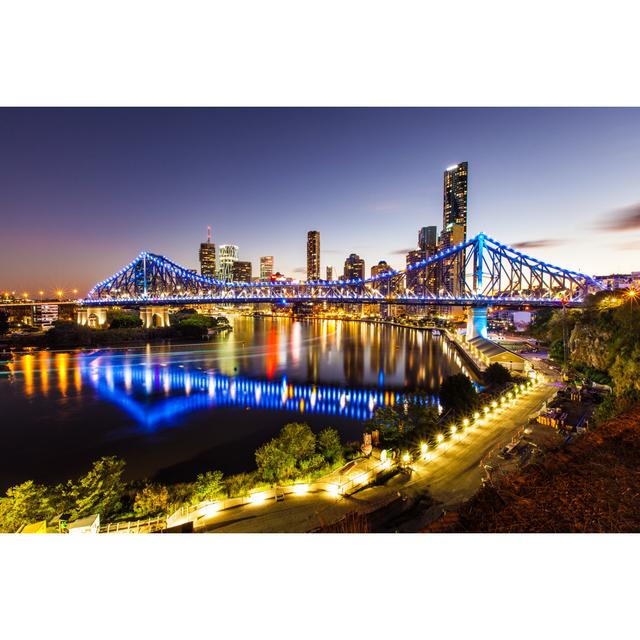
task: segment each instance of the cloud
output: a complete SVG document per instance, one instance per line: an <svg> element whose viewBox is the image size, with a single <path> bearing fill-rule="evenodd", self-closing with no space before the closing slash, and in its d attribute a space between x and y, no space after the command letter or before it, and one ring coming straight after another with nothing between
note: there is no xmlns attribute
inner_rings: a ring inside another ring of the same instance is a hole
<svg viewBox="0 0 640 640"><path fill-rule="evenodd" d="M640 239L636 239L635 241L626 242L624 243L615 245L613 248L627 251L636 251L640 250Z"/></svg>
<svg viewBox="0 0 640 640"><path fill-rule="evenodd" d="M392 255L405 255L411 251L413 251L417 249L414 247L412 248L407 248L394 250L389 253Z"/></svg>
<svg viewBox="0 0 640 640"><path fill-rule="evenodd" d="M640 203L636 203L627 207L615 210L607 214L607 219L602 221L598 226L599 229L609 231L620 232L631 231L640 229Z"/></svg>
<svg viewBox="0 0 640 640"><path fill-rule="evenodd" d="M376 212L385 212L397 210L401 206L400 202L394 201L382 201L373 205L372 209Z"/></svg>
<svg viewBox="0 0 640 640"><path fill-rule="evenodd" d="M512 247L518 249L524 249L539 248L556 246L563 243L563 241L556 239L539 239L541 240L524 241L516 243L511 244Z"/></svg>
<svg viewBox="0 0 640 640"><path fill-rule="evenodd" d="M299 274L305 274L306 272L306 268L302 267L297 267L293 269L292 273Z"/></svg>

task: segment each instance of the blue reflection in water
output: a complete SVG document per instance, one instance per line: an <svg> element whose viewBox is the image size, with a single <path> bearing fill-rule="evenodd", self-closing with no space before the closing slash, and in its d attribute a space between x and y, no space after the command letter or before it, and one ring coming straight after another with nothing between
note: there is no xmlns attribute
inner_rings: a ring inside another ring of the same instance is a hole
<svg viewBox="0 0 640 640"><path fill-rule="evenodd" d="M89 381L101 397L117 405L125 411L140 425L152 430L161 425L175 424L177 417L194 411L216 407L236 407L326 415L336 415L361 421L369 419L379 406L437 404L436 396L376 389L357 389L315 384L288 384L286 377L275 381L268 381L237 376L228 376L209 371L191 370L178 366L156 364L102 361L103 357L82 356L79 363L82 378Z"/></svg>

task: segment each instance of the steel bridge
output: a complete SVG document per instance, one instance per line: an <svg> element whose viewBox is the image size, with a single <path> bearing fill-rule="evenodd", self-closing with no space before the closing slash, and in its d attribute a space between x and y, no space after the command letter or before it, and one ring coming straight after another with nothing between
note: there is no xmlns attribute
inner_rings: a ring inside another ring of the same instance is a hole
<svg viewBox="0 0 640 640"><path fill-rule="evenodd" d="M164 256L143 252L127 265L92 288L85 299L78 301L81 307L184 305L189 304L297 303L312 302L349 303L377 303L399 305L451 305L471 307L580 306L587 295L603 288L592 277L549 264L526 255L481 233L468 241L429 257L402 270L394 270L369 278L348 280L295 282L226 282L200 275L173 262Z"/></svg>

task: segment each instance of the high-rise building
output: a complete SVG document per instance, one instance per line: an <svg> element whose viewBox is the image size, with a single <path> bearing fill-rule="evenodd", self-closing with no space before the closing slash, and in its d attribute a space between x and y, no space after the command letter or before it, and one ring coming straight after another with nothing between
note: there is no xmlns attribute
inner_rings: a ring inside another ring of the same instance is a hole
<svg viewBox="0 0 640 640"><path fill-rule="evenodd" d="M419 249L425 252L427 256L434 255L437 251L437 226L427 226L420 229L418 236L418 245Z"/></svg>
<svg viewBox="0 0 640 640"><path fill-rule="evenodd" d="M333 266L328 265L327 267L326 265L326 280L329 281L333 281L334 276L333 273Z"/></svg>
<svg viewBox="0 0 640 640"><path fill-rule="evenodd" d="M468 164L466 161L447 168L444 173L443 210L443 226L440 238L440 250L448 249L466 241L467 225ZM464 251L444 260L440 268L439 282L438 286L456 296L462 295L462 282L457 276L463 268L465 261Z"/></svg>
<svg viewBox="0 0 640 640"><path fill-rule="evenodd" d="M266 281L270 280L273 273L273 256L261 256L260 259L260 280Z"/></svg>
<svg viewBox="0 0 640 640"><path fill-rule="evenodd" d="M200 268L201 274L208 277L216 277L216 250L215 245L211 241L211 227L207 227L207 242L200 244L199 256Z"/></svg>
<svg viewBox="0 0 640 640"><path fill-rule="evenodd" d="M365 261L353 252L345 261L344 266L344 280L359 279L364 279L365 275Z"/></svg>
<svg viewBox="0 0 640 640"><path fill-rule="evenodd" d="M458 236L462 235L463 241L466 240L467 224L468 166L468 162L463 162L447 168L444 173L443 221L443 226L441 236L441 248L446 249L453 246L452 237L454 225L462 227L461 234L458 230Z"/></svg>
<svg viewBox="0 0 640 640"><path fill-rule="evenodd" d="M232 266L232 280L235 282L251 282L252 276L252 263L249 261L242 261L236 260Z"/></svg>
<svg viewBox="0 0 640 640"><path fill-rule="evenodd" d="M319 280L320 276L320 235L319 231L308 231L307 248L307 281Z"/></svg>
<svg viewBox="0 0 640 640"><path fill-rule="evenodd" d="M376 289L387 295L394 292L396 288L396 284L389 278L383 278L378 280L374 280L371 284L372 288ZM371 277L376 278L385 274L393 271L392 267L385 261L381 260L375 265L371 266Z"/></svg>
<svg viewBox="0 0 640 640"><path fill-rule="evenodd" d="M233 277L233 265L238 259L238 246L234 245L220 245L219 248L217 276L220 280L227 281L231 281Z"/></svg>
<svg viewBox="0 0 640 640"><path fill-rule="evenodd" d="M424 260L427 256L427 252L421 249L417 249L406 254L406 265L407 269L406 274L406 282L407 288L412 290L416 293L419 293L419 287L425 284L425 268L410 268Z"/></svg>
<svg viewBox="0 0 640 640"><path fill-rule="evenodd" d="M392 271L392 269L386 261L382 260L378 264L371 266L371 276L372 278L383 274Z"/></svg>

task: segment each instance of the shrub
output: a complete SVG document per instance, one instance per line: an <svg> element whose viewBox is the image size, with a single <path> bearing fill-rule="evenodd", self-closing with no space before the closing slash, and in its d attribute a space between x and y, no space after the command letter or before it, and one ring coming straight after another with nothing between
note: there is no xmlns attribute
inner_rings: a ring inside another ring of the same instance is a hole
<svg viewBox="0 0 640 640"><path fill-rule="evenodd" d="M225 495L226 487L223 478L223 473L220 471L209 471L203 474L199 474L194 485L194 489L192 495L192 503L196 504L203 501L210 500L215 500Z"/></svg>
<svg viewBox="0 0 640 640"><path fill-rule="evenodd" d="M166 486L154 484L147 484L139 491L136 494L133 507L134 512L137 517L151 516L168 512L170 503L168 490Z"/></svg>

